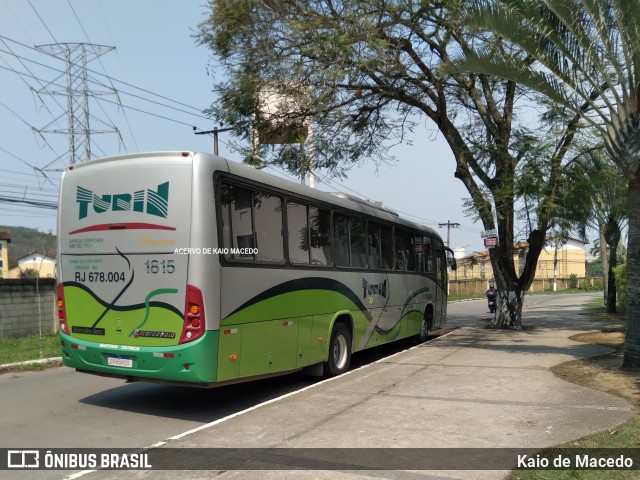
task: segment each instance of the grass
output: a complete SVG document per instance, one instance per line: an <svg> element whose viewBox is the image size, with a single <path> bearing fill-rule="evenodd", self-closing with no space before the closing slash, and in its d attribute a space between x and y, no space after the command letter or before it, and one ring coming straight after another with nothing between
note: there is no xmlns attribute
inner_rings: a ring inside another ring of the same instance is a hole
<svg viewBox="0 0 640 480"><path fill-rule="evenodd" d="M483 295L460 295L450 294L448 297L448 303L452 302L464 300L475 299L480 299L487 298Z"/></svg>
<svg viewBox="0 0 640 480"><path fill-rule="evenodd" d="M60 351L59 338L57 334L51 334L40 336L32 336L20 338L0 338L0 365L27 361L31 360L55 357L60 357Z"/></svg>
<svg viewBox="0 0 640 480"><path fill-rule="evenodd" d="M573 459L576 455L571 453L571 449L580 449L577 453L582 456L588 453L582 449L624 449L628 450L637 446L640 439L640 417L637 412L632 419L615 429L588 436L581 439L540 451L540 455L544 456L546 451L549 459L557 458L558 450L562 450L562 455ZM525 471L513 470L507 480L590 480L639 479L639 470L624 471L607 469L599 470L569 470L529 470ZM620 454L610 456L615 458ZM596 458L601 457L596 454Z"/></svg>

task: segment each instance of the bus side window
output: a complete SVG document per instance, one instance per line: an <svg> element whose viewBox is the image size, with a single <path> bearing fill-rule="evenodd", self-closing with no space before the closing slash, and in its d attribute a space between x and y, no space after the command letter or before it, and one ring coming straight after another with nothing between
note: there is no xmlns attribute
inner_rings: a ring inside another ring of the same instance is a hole
<svg viewBox="0 0 640 480"><path fill-rule="evenodd" d="M222 227L222 231L221 246L224 248L232 248L232 240L231 217L230 208L232 201L232 195L231 191L232 187L226 184L221 184L220 188L221 196L221 217L220 219ZM229 253L224 257L230 258Z"/></svg>
<svg viewBox="0 0 640 480"><path fill-rule="evenodd" d="M407 257L404 248L403 233L400 229L395 229L394 235L395 243L395 262L397 270L407 270Z"/></svg>
<svg viewBox="0 0 640 480"><path fill-rule="evenodd" d="M407 259L407 270L411 271L415 271L415 247L413 244L413 235L408 232L403 232L404 245L404 249L405 255Z"/></svg>
<svg viewBox="0 0 640 480"><path fill-rule="evenodd" d="M311 255L311 263L317 265L331 265L331 246L330 223L330 211L326 209L315 207L310 207L309 211L310 227Z"/></svg>
<svg viewBox="0 0 640 480"><path fill-rule="evenodd" d="M351 217L349 225L350 227L350 253L351 261L350 265L353 267L366 268L367 264L366 263L366 225L365 220L357 218Z"/></svg>
<svg viewBox="0 0 640 480"><path fill-rule="evenodd" d="M256 259L263 262L280 263L284 262L284 245L282 232L283 228L282 213L282 200L280 197L256 191L254 199L254 218L256 246L258 250Z"/></svg>
<svg viewBox="0 0 640 480"><path fill-rule="evenodd" d="M221 195L223 214L222 218L223 224L223 233L228 229L230 232L229 238L223 236L223 242L227 241L231 244L223 247L232 248L254 248L254 238L252 212L253 191L232 185L222 185L222 190ZM229 253L224 255L227 258L242 259L253 259L256 257L252 254Z"/></svg>
<svg viewBox="0 0 640 480"><path fill-rule="evenodd" d="M420 272L424 272L424 252L423 237L420 235L414 235L413 239L414 245L415 254L416 262L416 271Z"/></svg>
<svg viewBox="0 0 640 480"><path fill-rule="evenodd" d="M425 271L430 273L433 272L433 254L431 237L423 236L423 246L425 261Z"/></svg>
<svg viewBox="0 0 640 480"><path fill-rule="evenodd" d="M446 264L445 260L444 251L437 250L436 255L436 278L437 284L444 288L445 288L446 270Z"/></svg>
<svg viewBox="0 0 640 480"><path fill-rule="evenodd" d="M368 264L370 268L375 269L381 269L380 241L380 230L379 226L369 221L367 229L368 237Z"/></svg>
<svg viewBox="0 0 640 480"><path fill-rule="evenodd" d="M310 264L310 256L307 206L291 201L287 201L287 219L289 259L291 264Z"/></svg>
<svg viewBox="0 0 640 480"><path fill-rule="evenodd" d="M347 216L339 214L334 214L333 220L334 220L334 243L335 264L338 266L349 266L349 220Z"/></svg>
<svg viewBox="0 0 640 480"><path fill-rule="evenodd" d="M391 227L381 226L380 229L381 244L382 262L382 268L386 270L392 270L394 265L393 258L394 257L393 250L393 242L392 229Z"/></svg>

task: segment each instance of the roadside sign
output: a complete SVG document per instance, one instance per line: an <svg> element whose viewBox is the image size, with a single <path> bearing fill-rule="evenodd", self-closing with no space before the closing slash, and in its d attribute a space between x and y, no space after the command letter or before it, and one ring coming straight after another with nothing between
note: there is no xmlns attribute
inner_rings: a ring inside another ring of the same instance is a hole
<svg viewBox="0 0 640 480"><path fill-rule="evenodd" d="M496 228L491 230L483 231L481 233L481 237L485 239L488 238L498 237Z"/></svg>
<svg viewBox="0 0 640 480"><path fill-rule="evenodd" d="M496 237L486 237L488 238L484 238L484 246L488 248L491 248L495 247L499 244L498 242L498 238Z"/></svg>

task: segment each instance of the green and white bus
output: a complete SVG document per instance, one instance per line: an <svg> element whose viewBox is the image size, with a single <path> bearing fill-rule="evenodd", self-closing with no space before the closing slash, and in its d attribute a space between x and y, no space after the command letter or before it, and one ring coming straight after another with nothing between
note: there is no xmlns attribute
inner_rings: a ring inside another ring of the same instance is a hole
<svg viewBox="0 0 640 480"><path fill-rule="evenodd" d="M352 353L404 338L422 338L445 325L447 301L447 265L452 253L434 230L399 218L397 214L374 204L312 189L212 155L192 152L162 152L105 158L69 167L62 177L58 223L58 312L62 357L66 365L82 372L121 378L209 387L303 370L332 377L348 370Z"/></svg>

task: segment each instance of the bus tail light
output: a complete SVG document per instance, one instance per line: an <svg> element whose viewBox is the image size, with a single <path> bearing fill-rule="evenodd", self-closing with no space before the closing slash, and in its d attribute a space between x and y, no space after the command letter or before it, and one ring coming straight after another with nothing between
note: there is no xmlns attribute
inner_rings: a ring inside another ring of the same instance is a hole
<svg viewBox="0 0 640 480"><path fill-rule="evenodd" d="M62 332L69 335L69 331L66 318L66 312L64 298L63 288L63 284L59 283L56 288L57 294L57 304L56 302L57 310L57 314L59 322L59 327Z"/></svg>
<svg viewBox="0 0 640 480"><path fill-rule="evenodd" d="M184 324L182 333L179 344L181 344L193 341L203 336L205 332L205 316L202 292L198 288L191 285L187 285Z"/></svg>

